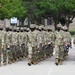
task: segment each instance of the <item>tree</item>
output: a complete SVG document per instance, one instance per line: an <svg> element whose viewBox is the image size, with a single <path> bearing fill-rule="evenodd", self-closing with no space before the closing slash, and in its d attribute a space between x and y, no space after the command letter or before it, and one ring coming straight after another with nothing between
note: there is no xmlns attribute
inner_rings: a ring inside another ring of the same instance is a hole
<svg viewBox="0 0 75 75"><path fill-rule="evenodd" d="M69 29L69 25L72 21L75 16L73 12L73 11L75 8L75 0L44 0L42 1L36 2L37 10L36 11L36 15L45 17L52 16L55 24L54 25L56 30L57 25L60 21L60 20L63 16L66 20L67 18L66 24Z"/></svg>
<svg viewBox="0 0 75 75"><path fill-rule="evenodd" d="M27 10L22 6L22 0L1 0L0 2L1 6L0 9L1 7L0 12L0 19L3 19L8 18L8 19L12 17L17 17L18 19L22 18L25 13L26 15Z"/></svg>

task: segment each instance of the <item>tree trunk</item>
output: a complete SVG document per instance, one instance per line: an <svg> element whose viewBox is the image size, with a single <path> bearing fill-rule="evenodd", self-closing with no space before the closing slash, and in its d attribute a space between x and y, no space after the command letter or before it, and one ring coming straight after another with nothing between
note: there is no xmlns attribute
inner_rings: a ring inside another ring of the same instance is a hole
<svg viewBox="0 0 75 75"><path fill-rule="evenodd" d="M56 31L57 27L57 22L54 22L54 28Z"/></svg>
<svg viewBox="0 0 75 75"><path fill-rule="evenodd" d="M66 26L68 29L69 31L69 27L70 23L67 23Z"/></svg>
<svg viewBox="0 0 75 75"><path fill-rule="evenodd" d="M34 23L38 25L41 24L40 20L41 22L40 18L36 18L38 19L35 19Z"/></svg>
<svg viewBox="0 0 75 75"><path fill-rule="evenodd" d="M30 27L30 18L28 16L28 27Z"/></svg>

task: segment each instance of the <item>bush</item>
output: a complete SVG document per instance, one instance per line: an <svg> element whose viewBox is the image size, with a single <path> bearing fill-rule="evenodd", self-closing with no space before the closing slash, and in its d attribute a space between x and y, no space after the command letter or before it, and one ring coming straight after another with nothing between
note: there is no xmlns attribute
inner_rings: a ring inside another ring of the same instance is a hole
<svg viewBox="0 0 75 75"><path fill-rule="evenodd" d="M70 34L73 35L75 34L75 30L73 30L68 32L72 33Z"/></svg>

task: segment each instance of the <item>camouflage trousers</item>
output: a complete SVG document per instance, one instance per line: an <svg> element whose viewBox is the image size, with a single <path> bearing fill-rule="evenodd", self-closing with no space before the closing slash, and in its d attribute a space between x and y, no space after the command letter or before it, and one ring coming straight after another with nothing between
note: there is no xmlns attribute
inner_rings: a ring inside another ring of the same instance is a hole
<svg viewBox="0 0 75 75"><path fill-rule="evenodd" d="M32 61L32 47L30 45L28 48L28 63L31 63Z"/></svg>
<svg viewBox="0 0 75 75"><path fill-rule="evenodd" d="M16 55L17 55L16 52L16 45L12 45L11 48L11 57L12 57L15 62L17 58Z"/></svg>
<svg viewBox="0 0 75 75"><path fill-rule="evenodd" d="M5 49L3 52L3 62L7 62L7 51Z"/></svg>
<svg viewBox="0 0 75 75"><path fill-rule="evenodd" d="M4 45L3 49L2 47L3 59L3 63L6 62L7 62L7 52L6 45Z"/></svg>
<svg viewBox="0 0 75 75"><path fill-rule="evenodd" d="M48 44L46 47L46 56L51 56L53 53L53 46L52 48L51 44Z"/></svg>
<svg viewBox="0 0 75 75"><path fill-rule="evenodd" d="M32 47L32 61L37 61L38 57L38 51L36 46L34 47Z"/></svg>
<svg viewBox="0 0 75 75"><path fill-rule="evenodd" d="M16 46L15 52L16 50L16 56L15 56L18 60L20 57L20 47L18 43Z"/></svg>
<svg viewBox="0 0 75 75"><path fill-rule="evenodd" d="M19 45L21 44L17 44L16 47L16 56L18 59L22 59L25 53L25 48L24 44Z"/></svg>
<svg viewBox="0 0 75 75"><path fill-rule="evenodd" d="M64 50L63 45L58 46L60 45L55 45L55 58L58 59L56 58L63 60L64 52Z"/></svg>
<svg viewBox="0 0 75 75"><path fill-rule="evenodd" d="M28 49L25 44L24 42L22 45L21 43L22 55L23 57L27 57L28 55Z"/></svg>
<svg viewBox="0 0 75 75"><path fill-rule="evenodd" d="M39 59L43 58L44 54L42 53L44 53L43 50L42 43L39 44L38 55L37 54L38 58Z"/></svg>
<svg viewBox="0 0 75 75"><path fill-rule="evenodd" d="M69 50L69 46L64 46L64 57L68 55Z"/></svg>
<svg viewBox="0 0 75 75"><path fill-rule="evenodd" d="M28 50L28 59L29 63L34 62L36 62L38 58L38 52L37 47L29 47Z"/></svg>

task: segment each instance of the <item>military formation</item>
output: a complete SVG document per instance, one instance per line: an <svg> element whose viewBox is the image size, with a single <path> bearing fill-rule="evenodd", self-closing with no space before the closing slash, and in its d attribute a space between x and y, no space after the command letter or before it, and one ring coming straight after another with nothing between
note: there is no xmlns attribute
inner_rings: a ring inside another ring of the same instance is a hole
<svg viewBox="0 0 75 75"><path fill-rule="evenodd" d="M36 64L35 65L39 63L39 62L44 60L52 56L53 56L54 49L55 51L55 64L57 65L61 64L59 65L62 65L64 60L66 60L67 55L68 57L69 47L71 47L71 34L69 33L67 28L63 27L57 27L57 30L56 31L52 31L49 27L44 27L43 25L39 25L41 26L31 24L30 27L31 28L24 27L26 28L20 28L22 29L17 28L13 30L10 28L6 28L6 31L2 31L4 30L0 29L0 66L8 64L11 64L21 60L25 58L29 59L28 60L28 63L27 63L30 67L32 64Z"/></svg>

